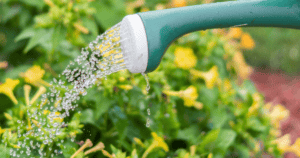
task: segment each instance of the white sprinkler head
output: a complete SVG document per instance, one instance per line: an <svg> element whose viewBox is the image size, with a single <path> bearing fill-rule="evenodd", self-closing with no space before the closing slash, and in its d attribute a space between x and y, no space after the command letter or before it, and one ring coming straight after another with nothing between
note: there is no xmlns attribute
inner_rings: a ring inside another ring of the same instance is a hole
<svg viewBox="0 0 300 158"><path fill-rule="evenodd" d="M142 20L139 15L135 14L131 15L128 15L124 17L121 23L120 29L121 47L123 54L126 67L131 73L142 73L146 71L148 63L148 46L146 33L144 25Z"/></svg>

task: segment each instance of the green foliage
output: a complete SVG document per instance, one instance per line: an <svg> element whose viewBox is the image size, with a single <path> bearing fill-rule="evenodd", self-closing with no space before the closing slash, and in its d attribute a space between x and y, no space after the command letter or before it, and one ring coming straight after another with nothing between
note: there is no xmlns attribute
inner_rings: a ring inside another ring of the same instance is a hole
<svg viewBox="0 0 300 158"><path fill-rule="evenodd" d="M271 122L266 114L262 95L258 101L254 99L258 93L251 81L245 81L241 84L237 84L238 77L237 68L227 67L228 63L236 62L232 59L235 53L235 49L228 51L224 46L230 42L221 40L222 35L209 31L194 32L179 39L170 46L157 70L148 74L151 88L147 95L145 78L140 74L132 74L127 71L121 71L99 80L103 84L87 89L87 95L78 100L78 106L64 121L68 123L63 128L63 132L52 141L41 146L47 153L46 157L51 157L55 148L60 153L57 157L71 157L81 146L79 142L89 139L93 142L94 146L100 142L105 143L105 150L100 149L88 155L81 151L77 156L78 158L89 157L105 157L113 155L117 158L136 158L145 156L154 158L161 157L177 157L202 158L212 154L215 157L229 157L233 155L240 157L259 157L264 153L279 157L280 153L275 145L270 142L277 137L269 134L272 127ZM40 65L45 71L44 81L49 81L60 74L69 62L79 55L80 49L105 30L119 22L126 14L126 8L131 1L115 0L92 1L88 0L27 0L19 1L7 0L1 2L0 9L1 15L0 24L0 63L4 60L8 62L8 69L0 69L0 82L4 83L6 78L19 79L20 82L13 91L19 103L14 105L5 95L0 94L1 108L0 112L1 132L0 156L9 157L11 149L19 148L18 142L25 137L17 138L16 128L25 133L29 127L26 119L28 114L39 109L38 105L39 99L31 106L27 106L23 86L28 83L20 76L33 65ZM175 52L179 48L190 48L195 56L196 64L189 69L184 69L176 64L177 57ZM207 87L205 78L194 78L191 69L203 72L211 70L215 65L217 69L217 76L212 88ZM157 4L168 5L170 1L147 0L142 6L137 6L136 10L147 7L153 10ZM265 146L257 151L255 146L261 140ZM194 97L194 93L197 93L192 106L186 104L189 99ZM250 114L249 109L254 106L257 101L260 106ZM185 90L190 86L196 90L193 94ZM42 138L30 137L35 142L43 142ZM30 157L39 157L39 153L32 152ZM168 95L168 91L172 91L180 95ZM18 120L22 120L24 125L20 128ZM128 85L133 87L126 89L121 85ZM39 91L37 87L32 87L33 92ZM27 157L24 152L20 157ZM43 118L47 119L47 114L44 114ZM146 123L150 123L150 127L146 127ZM216 43L212 48L210 43ZM31 99L34 94L30 94Z"/></svg>

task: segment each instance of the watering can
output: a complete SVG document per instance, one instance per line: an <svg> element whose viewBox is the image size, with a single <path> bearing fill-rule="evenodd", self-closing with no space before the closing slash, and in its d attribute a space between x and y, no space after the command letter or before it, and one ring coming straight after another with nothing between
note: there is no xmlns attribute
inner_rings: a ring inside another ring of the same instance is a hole
<svg viewBox="0 0 300 158"><path fill-rule="evenodd" d="M125 59L125 63L128 70L133 73L146 73L154 71L159 65L164 54L172 42L178 38L188 33L196 31L216 28L239 27L275 27L299 29L300 27L300 0L240 0L238 1L232 1L207 4L160 10L139 13L125 16L121 23L120 33L121 39L123 38L121 45Z"/></svg>

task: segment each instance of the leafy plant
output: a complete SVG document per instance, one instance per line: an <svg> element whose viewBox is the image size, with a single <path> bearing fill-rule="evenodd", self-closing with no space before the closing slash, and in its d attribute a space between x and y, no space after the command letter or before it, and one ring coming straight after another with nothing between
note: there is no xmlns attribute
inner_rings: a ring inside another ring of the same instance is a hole
<svg viewBox="0 0 300 158"><path fill-rule="evenodd" d="M54 77L58 77L69 62L79 55L80 49L95 38L100 33L117 23L126 15L134 12L168 8L195 4L195 1L176 0L168 1L129 1L115 0L109 1L73 0L15 1L6 0L1 2L0 49L1 53L0 70L0 93L1 107L0 114L1 156L40 157L38 150L30 147L32 143L43 142L40 146L45 152L44 157L106 157L129 158L184 157L190 158L215 157L258 157L266 153L279 158L284 152L294 152L298 154L299 143L289 144L289 135L280 138L280 121L289 116L289 112L281 105L265 104L263 96L258 92L251 81L247 80L252 70L246 63L240 51L254 48L255 44L250 35L238 28L201 31L188 34L174 42L167 51L158 69L148 74L151 90L146 91L147 84L143 76L139 74L131 74L126 70L117 72L104 79L98 79L103 84L88 89L87 94L78 101L78 107L70 113L70 117L62 120L58 117L53 120L48 120L48 115L60 116L60 113L52 113L46 110L39 111L40 96L44 94L50 86L49 81ZM31 136L25 133L30 129L41 125L48 138L51 136L51 125L62 121L67 123L61 127L63 131L55 137L52 142L45 138ZM41 118L46 119L48 124L40 125L38 120L28 118L35 115L37 111L41 113Z"/></svg>

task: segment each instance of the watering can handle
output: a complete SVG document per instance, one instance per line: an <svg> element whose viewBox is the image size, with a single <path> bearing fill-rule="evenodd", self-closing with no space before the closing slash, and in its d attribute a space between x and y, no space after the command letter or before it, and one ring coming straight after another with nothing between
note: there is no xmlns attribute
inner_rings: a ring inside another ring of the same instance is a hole
<svg viewBox="0 0 300 158"><path fill-rule="evenodd" d="M196 31L217 28L223 28L236 26L259 27L276 27L300 29L300 0L295 0L242 0L238 1L234 1L206 4L176 8L138 13L144 24L146 32L148 44L149 56L148 66L146 72L150 72L156 69L160 62L163 55L157 53L164 53L172 42L179 37L185 34Z"/></svg>

